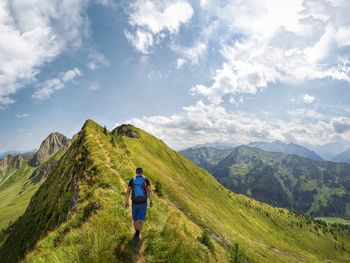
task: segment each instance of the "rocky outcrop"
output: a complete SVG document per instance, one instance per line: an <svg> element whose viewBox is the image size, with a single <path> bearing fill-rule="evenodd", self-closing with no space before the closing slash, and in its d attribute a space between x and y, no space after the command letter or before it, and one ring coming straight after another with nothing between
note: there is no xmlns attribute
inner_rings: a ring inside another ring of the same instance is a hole
<svg viewBox="0 0 350 263"><path fill-rule="evenodd" d="M37 183L46 179L48 175L49 174L56 168L57 164L58 161L54 159L50 159L50 160L46 162L42 165L35 169L33 173L30 177L30 179L33 183Z"/></svg>
<svg viewBox="0 0 350 263"><path fill-rule="evenodd" d="M8 168L19 169L21 165L21 162L25 160L24 159L23 156L19 154L20 155L12 155L8 154L3 160L0 160L0 167L1 169Z"/></svg>
<svg viewBox="0 0 350 263"><path fill-rule="evenodd" d="M57 132L54 132L49 135L41 144L39 150L38 150L30 161L30 165L34 166L38 166L39 165L50 157L54 155L57 151L63 147L68 147L69 143L70 140L65 136Z"/></svg>
<svg viewBox="0 0 350 263"><path fill-rule="evenodd" d="M112 134L116 134L120 136L126 136L132 138L140 138L140 136L137 130L133 125L127 124L123 124L115 128L112 132Z"/></svg>

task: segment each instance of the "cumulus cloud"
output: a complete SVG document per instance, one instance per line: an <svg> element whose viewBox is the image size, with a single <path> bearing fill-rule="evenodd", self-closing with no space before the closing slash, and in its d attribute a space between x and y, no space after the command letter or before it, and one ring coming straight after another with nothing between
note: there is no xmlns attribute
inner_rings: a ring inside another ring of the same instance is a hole
<svg viewBox="0 0 350 263"><path fill-rule="evenodd" d="M200 100L195 105L183 108L183 113L169 116L154 116L132 119L127 121L150 132L158 137L163 139L171 146L178 149L205 142L214 142L218 141L225 142L247 142L252 138L260 139L264 138L279 139L281 138L274 132L273 125L267 123L254 117L254 115L242 112L227 112L224 107L216 105L207 105Z"/></svg>
<svg viewBox="0 0 350 263"><path fill-rule="evenodd" d="M148 54L151 47L167 36L177 33L180 29L181 25L189 21L193 14L193 10L190 4L185 0L163 0L159 1L139 0L131 4L130 3L128 14L129 18L128 20L133 29L132 31L125 31L125 36L136 49L144 54Z"/></svg>
<svg viewBox="0 0 350 263"><path fill-rule="evenodd" d="M44 0L26 1L8 1L0 0L0 7L0 105L8 105L15 101L8 96L15 93L29 82L33 82L41 67L69 48L75 48L80 46L87 30L87 22L82 13L87 1L83 0L62 1L54 0L48 1Z"/></svg>
<svg viewBox="0 0 350 263"><path fill-rule="evenodd" d="M315 110L301 109L289 112L293 119L286 121L278 119L268 118L240 111L228 111L222 106L215 104L208 104L200 101L193 105L188 107L184 107L182 113L169 116L145 116L141 118L136 118L126 121L139 127L144 129L149 132L162 139L172 147L176 149L183 149L194 145L213 142L234 143L240 144L254 141L269 140L267 141L279 140L287 142L293 142L308 145L317 145L326 143L341 139L347 140L347 136L346 132L350 131L350 119L338 118L328 118Z"/></svg>
<svg viewBox="0 0 350 263"><path fill-rule="evenodd" d="M67 83L72 82L75 78L80 76L82 75L81 71L77 68L73 68L73 69L60 73L58 77L48 80L40 84L35 92L33 93L32 98L35 99L42 100L47 99L55 92L64 88Z"/></svg>
<svg viewBox="0 0 350 263"><path fill-rule="evenodd" d="M247 1L229 1L220 7L210 4L204 6L210 15L217 18L223 25L232 24L229 28L218 28L226 33L222 36L221 45L221 53L224 59L222 67L216 71L212 84L207 85L199 84L193 88L192 92L205 96L213 102L220 103L222 95L231 94L254 94L260 90L267 87L269 83L279 82L302 81L328 78L350 82L350 64L347 56L342 48L350 46L350 32L349 28L350 18L347 14L350 6L346 1L335 1L331 2L314 0L277 1L273 0L249 0Z"/></svg>
<svg viewBox="0 0 350 263"><path fill-rule="evenodd" d="M247 95L254 95L266 88L272 83L283 82L301 84L309 80L331 79L350 83L350 65L349 54L350 42L349 17L350 2L343 0L332 1L314 0L293 0L287 1L265 0L226 1L218 6L217 1L200 1L200 12L206 18L199 31L197 44L191 47L181 47L173 44L170 48L179 55L175 65L179 70L189 63L196 64L205 52L214 49L219 50L223 60L221 66L214 71L211 82L195 84L189 91L194 95L201 95L204 99L191 106L183 108L182 112L168 116L148 116L133 119L128 121L158 136L177 149L201 143L218 141L243 143L256 140L275 140L290 141L303 144L322 144L340 139L346 140L347 133L350 129L350 122L348 118L330 115L318 111L317 98L308 94L299 95L295 101L307 107L287 111L287 116L283 119L277 119L265 114L252 114L241 111L229 111L223 101L227 97L232 104L239 105ZM151 19L147 11L143 20L130 19L130 23L137 27L129 39L141 52L145 53L164 36L163 31L168 31L155 18ZM151 35L142 38L137 36L138 30ZM137 1L147 4L149 8L152 4L147 1Z"/></svg>

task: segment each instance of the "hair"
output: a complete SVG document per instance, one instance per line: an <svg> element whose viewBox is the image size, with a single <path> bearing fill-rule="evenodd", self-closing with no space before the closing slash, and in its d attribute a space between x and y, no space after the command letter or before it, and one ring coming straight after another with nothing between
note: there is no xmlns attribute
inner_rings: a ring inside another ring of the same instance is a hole
<svg viewBox="0 0 350 263"><path fill-rule="evenodd" d="M143 173L143 169L141 167L137 167L136 170L136 174L142 174Z"/></svg>

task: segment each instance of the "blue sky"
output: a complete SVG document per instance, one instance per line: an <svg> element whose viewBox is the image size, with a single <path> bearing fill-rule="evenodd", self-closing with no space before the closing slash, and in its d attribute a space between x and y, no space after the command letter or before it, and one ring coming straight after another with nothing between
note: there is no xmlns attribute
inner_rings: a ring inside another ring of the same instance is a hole
<svg viewBox="0 0 350 263"><path fill-rule="evenodd" d="M246 143L259 140L294 142L309 146L338 142L349 146L350 121L350 4L343 0L327 2L322 0L288 1L267 0L229 1L198 1L176 0L148 1L77 0L65 1L0 1L0 151L13 149L26 150L38 147L40 143L50 132L58 131L70 137L79 130L88 117L111 129L122 123L132 123L154 134L176 149L208 142Z"/></svg>

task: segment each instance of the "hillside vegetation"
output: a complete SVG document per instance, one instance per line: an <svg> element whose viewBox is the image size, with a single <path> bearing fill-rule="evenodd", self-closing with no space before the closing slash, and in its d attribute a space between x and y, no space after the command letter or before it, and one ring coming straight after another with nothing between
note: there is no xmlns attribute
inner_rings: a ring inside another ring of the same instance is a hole
<svg viewBox="0 0 350 263"><path fill-rule="evenodd" d="M245 195L274 206L286 208L315 217L340 217L350 219L350 165L345 163L339 163L324 161L317 161L295 155L279 153L280 152L267 152L257 148L244 146L240 146L233 149L214 165L208 169L218 181L231 190ZM203 158L203 149L194 149L190 155L188 151L183 151L182 153L199 165L206 169L210 164L210 159ZM198 163L198 156L202 157Z"/></svg>
<svg viewBox="0 0 350 263"><path fill-rule="evenodd" d="M29 166L25 160L21 160L18 168L10 167L4 167L0 168L0 230L6 228L10 223L15 221L25 210L28 204L30 199L34 193L37 189L37 186L35 184L31 183L29 179L34 169L34 168Z"/></svg>
<svg viewBox="0 0 350 263"><path fill-rule="evenodd" d="M0 257L3 262L17 262L19 258L24 262L194 262L234 262L235 256L239 254L239 262L348 262L350 258L350 228L335 226L281 209L272 207L239 194L235 194L221 186L211 175L180 154L168 148L166 144L149 134L131 125L122 125L109 133L93 121L88 120L47 178L32 198L23 216L17 220L7 232L8 237L0 250ZM127 181L132 177L136 166L143 166L146 175L157 188L153 208L149 208L141 245L137 247L130 246L129 242L133 234L130 211L122 206Z"/></svg>

